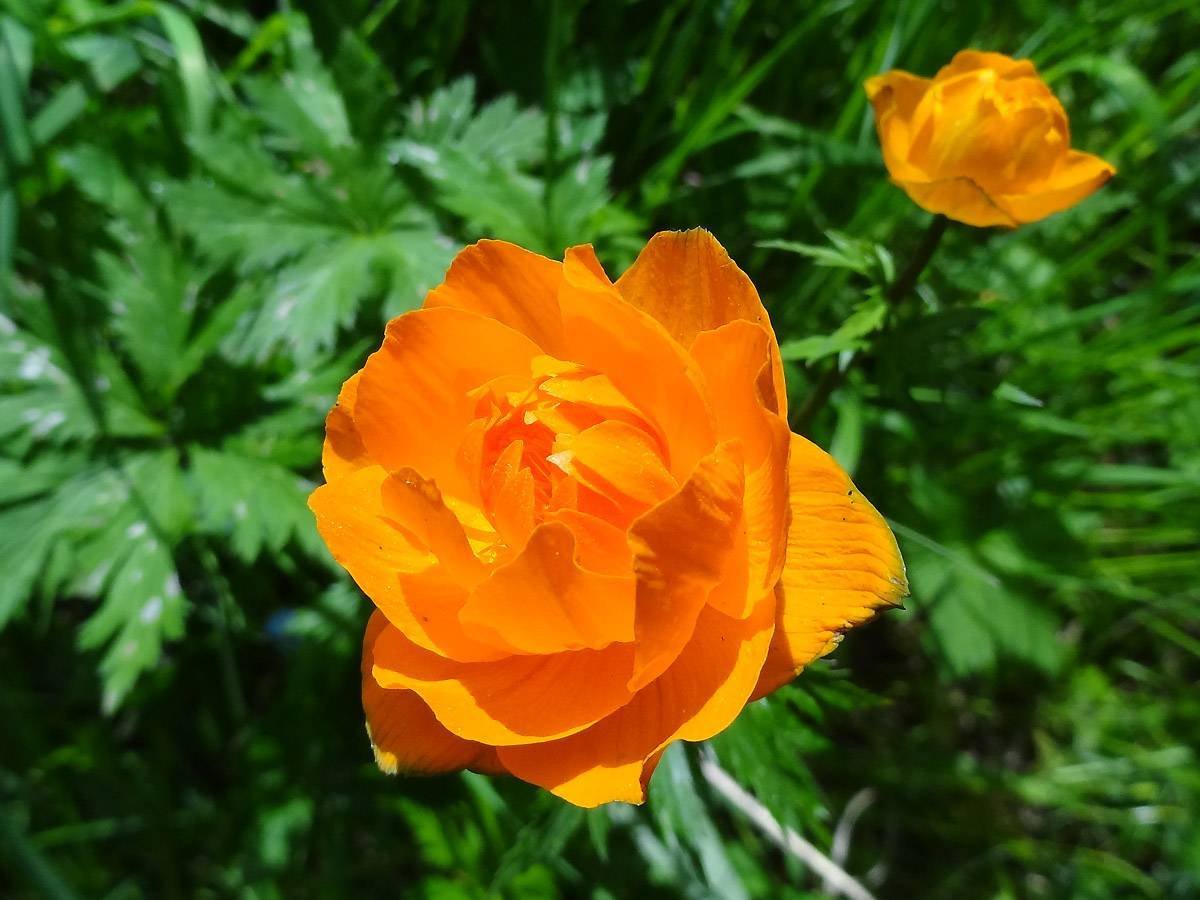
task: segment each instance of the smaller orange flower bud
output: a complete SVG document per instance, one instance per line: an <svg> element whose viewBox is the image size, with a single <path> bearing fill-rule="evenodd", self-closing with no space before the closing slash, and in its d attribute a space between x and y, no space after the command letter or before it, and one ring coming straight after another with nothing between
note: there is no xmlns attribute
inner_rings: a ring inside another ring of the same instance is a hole
<svg viewBox="0 0 1200 900"><path fill-rule="evenodd" d="M898 70L868 79L864 85L873 107L884 158L891 179L923 208L969 225L1014 227L1039 220L1081 202L1115 174L1115 168L1097 156L1071 149L1067 114L1029 60L1016 60L998 53L963 50L930 81Z"/></svg>

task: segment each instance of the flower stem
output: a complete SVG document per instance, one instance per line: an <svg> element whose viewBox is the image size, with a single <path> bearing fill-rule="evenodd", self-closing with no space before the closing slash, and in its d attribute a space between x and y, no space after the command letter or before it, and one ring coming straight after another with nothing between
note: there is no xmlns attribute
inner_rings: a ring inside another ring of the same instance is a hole
<svg viewBox="0 0 1200 900"><path fill-rule="evenodd" d="M903 300L913 289L920 275L927 266L945 234L950 220L941 214L935 215L927 228L917 249L903 272L892 282L884 296L889 304L894 305Z"/></svg>
<svg viewBox="0 0 1200 900"><path fill-rule="evenodd" d="M790 828L784 828L767 808L720 767L711 751L706 748L700 756L700 771L710 786L730 804L741 813L773 843L785 852L797 858L822 879L823 884L833 897L843 896L855 900L875 900L874 896L856 879L845 871L839 864L822 853L817 847Z"/></svg>
<svg viewBox="0 0 1200 900"><path fill-rule="evenodd" d="M889 306L896 307L911 293L922 273L930 261L948 227L949 219L936 214L925 231L919 244L905 269L889 285L883 296ZM834 390L841 385L850 370L860 358L860 354L852 354L844 366L835 358L819 379L801 407L792 418L793 430L800 434L806 431L816 416L825 406Z"/></svg>

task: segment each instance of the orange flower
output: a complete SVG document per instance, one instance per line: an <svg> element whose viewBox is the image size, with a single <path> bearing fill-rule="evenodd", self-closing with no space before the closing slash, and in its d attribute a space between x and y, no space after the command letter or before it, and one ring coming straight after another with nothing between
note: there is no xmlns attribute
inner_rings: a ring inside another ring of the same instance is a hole
<svg viewBox="0 0 1200 900"><path fill-rule="evenodd" d="M1103 185L1116 170L1099 157L1071 149L1067 114L1028 60L1015 60L998 53L963 50L930 81L898 70L868 79L865 86L873 108L886 166L892 179L921 207L973 226L1013 226L1033 222L1077 204Z"/></svg>
<svg viewBox="0 0 1200 900"><path fill-rule="evenodd" d="M309 500L329 550L375 604L363 651L363 702L376 760L386 772L434 773L463 768L514 775L582 806L644 799L645 785L663 749L675 740L702 741L727 727L746 703L781 686L852 627L907 592L902 561L890 529L827 454L788 430L783 372L775 338L754 287L707 231L658 234L614 285L588 246L571 248L561 264L500 241L483 241L462 251L422 308L391 321L382 346L344 386L328 420L323 462L327 482Z"/></svg>

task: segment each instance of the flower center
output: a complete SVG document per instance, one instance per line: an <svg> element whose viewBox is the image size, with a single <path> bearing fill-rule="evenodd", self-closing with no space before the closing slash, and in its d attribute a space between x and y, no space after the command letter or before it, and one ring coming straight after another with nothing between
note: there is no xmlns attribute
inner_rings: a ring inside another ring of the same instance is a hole
<svg viewBox="0 0 1200 900"><path fill-rule="evenodd" d="M487 384L476 392L475 450L467 457L475 464L483 510L506 544L509 534L519 536L557 510L574 509L623 527L676 487L667 472L665 443L640 410L631 404L605 375L543 356L534 362L530 377L505 376Z"/></svg>
<svg viewBox="0 0 1200 900"><path fill-rule="evenodd" d="M485 433L481 458L481 477L485 506L493 506L488 494L495 492L497 479L489 476L496 471L498 465L529 471L531 475L536 509L542 511L548 506L555 485L565 475L550 462L557 433L538 416L538 407L545 405L534 402L515 406L500 414Z"/></svg>

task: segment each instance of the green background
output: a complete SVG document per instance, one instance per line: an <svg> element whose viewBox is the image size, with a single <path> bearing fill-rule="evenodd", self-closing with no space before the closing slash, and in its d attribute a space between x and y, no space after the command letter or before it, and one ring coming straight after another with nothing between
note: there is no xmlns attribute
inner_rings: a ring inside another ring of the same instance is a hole
<svg viewBox="0 0 1200 900"><path fill-rule="evenodd" d="M384 318L417 305L463 243L496 235L557 257L571 243L592 242L614 276L658 228L708 226L759 286L785 351L793 409L841 353L861 359L808 428L893 523L909 567L913 595L711 742L717 760L777 816L884 898L1200 896L1200 256L1200 15L1194 2L769 2L265 3L6 0L0 9L0 895L7 897L824 897L822 880L775 846L704 782L696 748L676 747L661 764L647 805L582 812L513 779L388 779L373 767L358 704L358 644L368 607L318 542L304 499L318 475L322 420L341 382L378 343ZM929 75L967 45L1032 57L1070 113L1074 144L1114 162L1120 175L1080 207L1015 232L951 227L915 293L886 315L878 291L913 253L930 219L886 179L861 81L894 66Z"/></svg>

